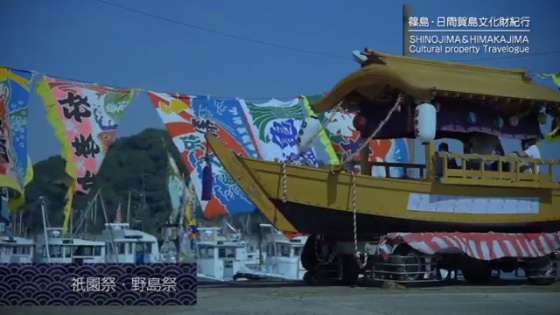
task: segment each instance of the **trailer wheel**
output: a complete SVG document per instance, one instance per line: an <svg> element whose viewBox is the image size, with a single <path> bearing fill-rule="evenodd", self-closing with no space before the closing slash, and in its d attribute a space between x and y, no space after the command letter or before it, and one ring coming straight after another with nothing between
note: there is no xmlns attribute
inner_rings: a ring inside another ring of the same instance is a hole
<svg viewBox="0 0 560 315"><path fill-rule="evenodd" d="M529 282L534 285L548 285L554 282L554 264L552 260L549 256L545 256L532 259L530 259L525 262L524 269L525 274Z"/></svg>
<svg viewBox="0 0 560 315"><path fill-rule="evenodd" d="M308 271L312 270L318 265L318 261L316 256L315 249L316 235L310 235L304 245L301 256L301 262L303 267Z"/></svg>
<svg viewBox="0 0 560 315"><path fill-rule="evenodd" d="M341 280L344 285L355 285L357 282L361 271L356 259L353 255L342 255L338 257L341 259Z"/></svg>
<svg viewBox="0 0 560 315"><path fill-rule="evenodd" d="M463 262L462 267L462 272L463 276L467 282L475 284L482 284L487 282L490 278L492 274L492 269L489 262L469 257Z"/></svg>
<svg viewBox="0 0 560 315"><path fill-rule="evenodd" d="M317 276L314 272L310 271L307 271L304 275L303 280L306 285L310 286L314 286L318 285L318 280Z"/></svg>
<svg viewBox="0 0 560 315"><path fill-rule="evenodd" d="M420 255L420 253L407 245L405 244L398 247L390 258L390 262L393 268L396 272L395 276L397 281L417 281L422 279L424 266L423 265L423 260Z"/></svg>

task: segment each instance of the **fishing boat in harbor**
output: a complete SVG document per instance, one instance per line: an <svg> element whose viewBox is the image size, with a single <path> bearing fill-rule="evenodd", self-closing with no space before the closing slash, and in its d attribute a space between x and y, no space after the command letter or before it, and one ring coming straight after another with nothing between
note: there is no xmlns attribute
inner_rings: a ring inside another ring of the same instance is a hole
<svg viewBox="0 0 560 315"><path fill-rule="evenodd" d="M33 239L31 239L19 236L16 236L9 232L7 227L6 227L5 223L0 223L0 263L31 263L33 260L35 252L35 244Z"/></svg>
<svg viewBox="0 0 560 315"><path fill-rule="evenodd" d="M277 230L270 224L260 224L261 232L264 237L261 246L264 250L260 256L262 261L257 265L247 265L236 274L234 279L265 280L302 280L306 271L301 262L301 256L303 249L308 237L303 235L296 235L292 237L287 237L285 233Z"/></svg>
<svg viewBox="0 0 560 315"><path fill-rule="evenodd" d="M96 263L102 263L106 262L106 251L105 253L106 243L102 241L89 240L73 237L64 237L63 228L46 228L44 241L40 249L40 256L39 261L43 262L64 264L73 263L81 264Z"/></svg>
<svg viewBox="0 0 560 315"><path fill-rule="evenodd" d="M110 263L129 263L144 264L161 262L160 252L159 251L157 238L150 234L142 231L131 229L128 223L107 223L105 228L102 233L102 237L103 243L106 248L105 258L105 262Z"/></svg>
<svg viewBox="0 0 560 315"><path fill-rule="evenodd" d="M248 252L248 248L246 242L239 233L233 233L223 234L219 232L223 229L219 227L199 227L200 238L195 245L196 250L197 272L198 278L202 280L219 281L227 281L234 280L234 276L247 265L253 265L258 264L258 251Z"/></svg>

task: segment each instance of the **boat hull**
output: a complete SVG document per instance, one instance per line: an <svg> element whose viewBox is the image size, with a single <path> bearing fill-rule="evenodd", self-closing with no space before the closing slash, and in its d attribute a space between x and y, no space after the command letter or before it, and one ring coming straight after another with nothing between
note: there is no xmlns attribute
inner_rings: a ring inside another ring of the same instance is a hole
<svg viewBox="0 0 560 315"><path fill-rule="evenodd" d="M560 221L553 221L510 223L471 223L467 222L453 223L441 221L405 219L357 213L356 217L357 231L359 236L381 235L396 231L401 232L476 232L483 233L491 231L498 233L531 233L554 232L560 231ZM300 233L326 235L353 235L353 216L351 212L335 210L327 208L304 205L291 202L284 203L280 200L272 200L279 210L286 218Z"/></svg>
<svg viewBox="0 0 560 315"><path fill-rule="evenodd" d="M356 209L358 229L366 234L383 234L389 232L459 231L464 232L536 232L557 231L560 224L560 191L556 189L441 184L436 182L364 176L326 169L297 166L240 157L224 147L215 136L206 135L209 143L227 171L276 228L282 231L316 234L346 234L353 229L353 210ZM262 202L266 197L267 203Z"/></svg>

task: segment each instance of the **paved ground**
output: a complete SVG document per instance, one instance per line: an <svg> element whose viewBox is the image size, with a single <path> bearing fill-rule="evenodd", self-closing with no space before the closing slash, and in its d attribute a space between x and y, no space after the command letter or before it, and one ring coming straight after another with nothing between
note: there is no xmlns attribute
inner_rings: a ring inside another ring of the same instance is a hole
<svg viewBox="0 0 560 315"><path fill-rule="evenodd" d="M0 309L0 314L20 315L41 314L58 315L62 314L105 315L135 315L226 314L230 315L254 314L264 315L271 314L296 315L349 314L398 315L403 314L456 315L472 315L477 314L506 315L510 314L529 315L560 315L560 286L536 287L523 285L509 286L505 285L480 287L466 286L436 287L412 289L383 289L372 287L304 287L297 285L275 284L266 284L252 285L244 284L225 287L200 287L199 292L199 305L192 307L106 307L60 308L56 307L32 308L10 308Z"/></svg>

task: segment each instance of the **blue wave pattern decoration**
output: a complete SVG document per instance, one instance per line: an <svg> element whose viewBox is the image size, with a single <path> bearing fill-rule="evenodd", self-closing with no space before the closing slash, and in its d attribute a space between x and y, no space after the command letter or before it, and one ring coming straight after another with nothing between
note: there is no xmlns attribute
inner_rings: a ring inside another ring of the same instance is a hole
<svg viewBox="0 0 560 315"><path fill-rule="evenodd" d="M138 265L132 264L58 264L38 263L36 264L0 264L0 306L125 306L148 306L195 305L197 301L197 279L196 263Z"/></svg>

